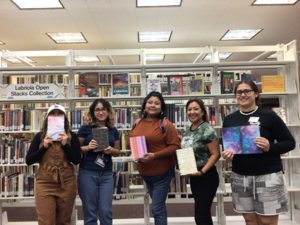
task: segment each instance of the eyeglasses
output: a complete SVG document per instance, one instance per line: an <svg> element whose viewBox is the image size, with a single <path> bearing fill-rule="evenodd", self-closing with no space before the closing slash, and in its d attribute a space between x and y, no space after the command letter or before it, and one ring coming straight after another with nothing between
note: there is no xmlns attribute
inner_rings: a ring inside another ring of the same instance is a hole
<svg viewBox="0 0 300 225"><path fill-rule="evenodd" d="M253 90L249 89L244 89L246 90L240 90L236 91L236 95L239 96L241 96L244 92L244 95L250 95Z"/></svg>
<svg viewBox="0 0 300 225"><path fill-rule="evenodd" d="M103 109L105 108L101 109L95 109L94 112L97 113L101 113L99 112L106 113L107 111L107 109Z"/></svg>

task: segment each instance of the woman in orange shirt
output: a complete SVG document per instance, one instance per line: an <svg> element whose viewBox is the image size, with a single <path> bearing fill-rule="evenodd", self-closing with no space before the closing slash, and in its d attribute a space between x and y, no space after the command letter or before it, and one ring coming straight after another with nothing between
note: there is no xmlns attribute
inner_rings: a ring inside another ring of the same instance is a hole
<svg viewBox="0 0 300 225"><path fill-rule="evenodd" d="M166 119L164 129L161 130L159 122L165 118L165 103L163 97L159 92L151 92L146 97L142 105L143 117L141 121L131 130L130 137L139 136L145 136L148 153L144 154L144 158L141 158L138 163L138 170L146 183L150 196L152 199L152 211L156 225L163 225L167 224L167 215L165 203L167 196L171 180L175 174L175 151L180 148L180 144L177 132L173 123Z"/></svg>

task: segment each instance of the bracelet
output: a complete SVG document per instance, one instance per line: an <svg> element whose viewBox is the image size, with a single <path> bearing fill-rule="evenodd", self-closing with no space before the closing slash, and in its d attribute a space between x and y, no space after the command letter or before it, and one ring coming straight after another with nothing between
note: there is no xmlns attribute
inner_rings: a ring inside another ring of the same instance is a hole
<svg viewBox="0 0 300 225"><path fill-rule="evenodd" d="M200 172L202 177L204 174L204 173L201 168Z"/></svg>

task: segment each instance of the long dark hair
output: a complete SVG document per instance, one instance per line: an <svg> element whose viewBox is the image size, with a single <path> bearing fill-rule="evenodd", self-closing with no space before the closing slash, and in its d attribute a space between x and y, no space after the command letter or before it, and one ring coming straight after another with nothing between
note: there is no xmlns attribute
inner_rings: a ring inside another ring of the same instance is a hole
<svg viewBox="0 0 300 225"><path fill-rule="evenodd" d="M154 92L150 92L145 98L142 105L142 117L145 118L147 117L147 113L145 111L145 107L147 102L149 98L153 97L157 97L161 103L161 112L163 113L159 113L157 116L157 118L162 119L165 117L166 117L165 107L165 103L164 99L161 94L161 93L153 91Z"/></svg>
<svg viewBox="0 0 300 225"><path fill-rule="evenodd" d="M244 83L245 84L249 85L250 87L254 92L255 93L257 93L258 95L255 99L256 106L257 105L259 105L259 100L260 102L259 96L259 91L257 86L253 81L249 80L243 80L241 81L235 86L234 91L235 97L236 95L238 86Z"/></svg>
<svg viewBox="0 0 300 225"><path fill-rule="evenodd" d="M203 113L202 121L203 120L205 122L209 123L209 120L207 111L203 101L199 98L194 98L192 99L191 99L187 102L186 107L186 113L188 110L189 103L190 105L192 102L196 102L200 107Z"/></svg>
<svg viewBox="0 0 300 225"><path fill-rule="evenodd" d="M95 107L100 103L103 105L103 108L107 109L108 113L108 116L106 120L106 126L112 128L114 127L115 121L115 113L112 107L108 101L104 99L100 98L93 101L94 102L90 105L89 110L85 119L85 123L89 126L97 126L97 120L94 114Z"/></svg>

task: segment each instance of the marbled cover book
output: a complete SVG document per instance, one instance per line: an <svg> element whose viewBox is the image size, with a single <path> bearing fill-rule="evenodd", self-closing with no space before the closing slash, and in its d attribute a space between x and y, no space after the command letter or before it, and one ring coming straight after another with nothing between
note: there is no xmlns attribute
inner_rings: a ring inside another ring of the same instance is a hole
<svg viewBox="0 0 300 225"><path fill-rule="evenodd" d="M176 150L176 152L178 163L180 173L181 177L183 175L192 174L198 172L195 158L194 151L192 147L187 147L189 148L180 149Z"/></svg>
<svg viewBox="0 0 300 225"><path fill-rule="evenodd" d="M52 138L52 141L59 141L58 138L60 133L64 133L64 116L57 116L59 117L53 116L49 116L48 119L47 131L47 135Z"/></svg>
<svg viewBox="0 0 300 225"><path fill-rule="evenodd" d="M222 128L222 132L223 142L224 151L229 150L230 150L235 154L251 154L262 153L262 150L259 148L257 146L254 142L255 138L260 137L259 125L246 125L248 126L232 127Z"/></svg>
<svg viewBox="0 0 300 225"><path fill-rule="evenodd" d="M130 143L132 155L132 158L135 159L143 158L145 153L147 153L147 147L146 143L145 136L138 136L134 137L130 137Z"/></svg>
<svg viewBox="0 0 300 225"><path fill-rule="evenodd" d="M100 128L93 128L92 130L93 136L93 140L97 141L98 145L99 146L95 149L92 150L95 152L104 151L105 149L109 147L109 141L108 128L106 127L102 127Z"/></svg>

